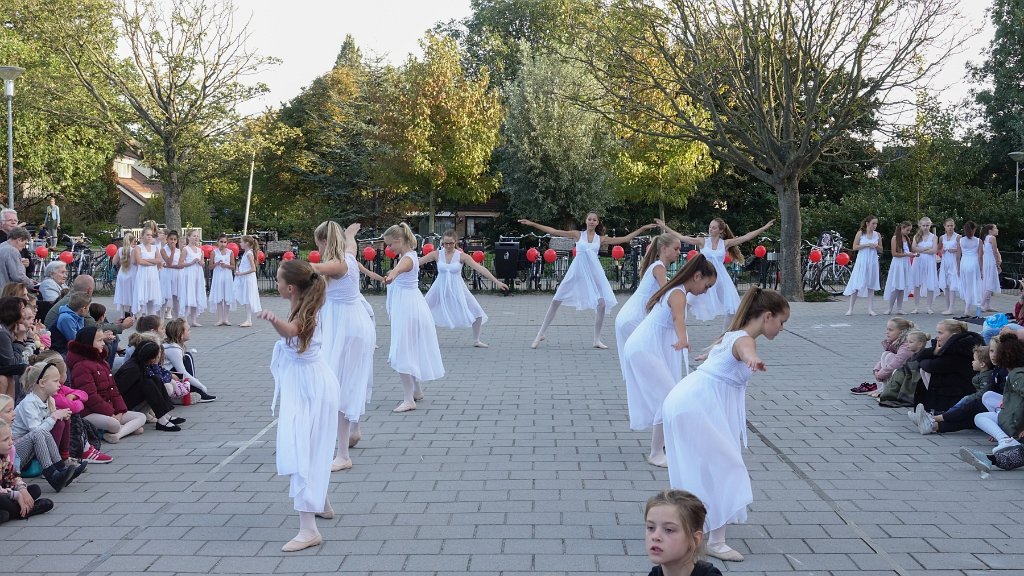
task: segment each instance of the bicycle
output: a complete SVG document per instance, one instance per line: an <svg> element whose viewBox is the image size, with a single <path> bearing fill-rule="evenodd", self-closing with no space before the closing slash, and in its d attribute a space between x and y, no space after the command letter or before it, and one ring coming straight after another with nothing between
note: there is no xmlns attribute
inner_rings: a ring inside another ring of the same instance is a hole
<svg viewBox="0 0 1024 576"><path fill-rule="evenodd" d="M83 273L90 273L92 269L92 264L93 256L89 239L83 234L76 237L64 234L63 239L68 251L72 253L73 261L67 265L67 281L71 282L79 275Z"/></svg>
<svg viewBox="0 0 1024 576"><path fill-rule="evenodd" d="M808 253L802 260L802 273L804 290L819 290L827 292L833 296L841 295L849 281L852 270L852 265L840 265L836 262L836 258L842 251L844 240L842 236L833 230L829 230L822 233L817 245L805 240L804 246ZM809 252L817 250L821 256L818 262L810 262Z"/></svg>
<svg viewBox="0 0 1024 576"><path fill-rule="evenodd" d="M759 261L758 272L758 287L777 290L779 283L781 273L778 261L779 257L779 253L776 249L778 240L765 236L761 236L758 240L759 245L765 245L766 249L765 258L756 257Z"/></svg>

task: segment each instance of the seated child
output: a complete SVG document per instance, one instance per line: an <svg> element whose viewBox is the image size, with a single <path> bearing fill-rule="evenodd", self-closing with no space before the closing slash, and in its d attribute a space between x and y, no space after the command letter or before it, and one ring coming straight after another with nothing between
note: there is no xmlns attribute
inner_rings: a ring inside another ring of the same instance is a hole
<svg viewBox="0 0 1024 576"><path fill-rule="evenodd" d="M45 513L53 508L53 503L50 499L40 498L41 491L38 485L25 483L21 477L14 460L15 449L10 424L4 419L0 418L0 523L17 518L26 519L31 516ZM13 402L9 397L4 397Z"/></svg>
<svg viewBox="0 0 1024 576"><path fill-rule="evenodd" d="M893 317L886 323L886 335L882 342L883 353L873 369L873 375L876 382L885 383L897 368L902 366L910 357L912 353L906 343L906 335L915 327L914 323L901 317ZM873 397L877 397L881 394L876 383L871 382L864 382L850 391L856 394L869 394Z"/></svg>
<svg viewBox="0 0 1024 576"><path fill-rule="evenodd" d="M89 305L88 314L98 324L106 323L106 308L102 303L94 302Z"/></svg>
<svg viewBox="0 0 1024 576"><path fill-rule="evenodd" d="M216 396L209 394L207 387L200 382L195 376L195 367L191 352L186 352L184 346L191 338L190 327L184 319L178 318L167 323L165 329L166 336L163 343L163 350L164 354L163 367L182 379L187 379L191 392L198 394L200 402L209 402L215 400Z"/></svg>
<svg viewBox="0 0 1024 576"><path fill-rule="evenodd" d="M53 397L54 404L57 409L67 409L71 411L70 427L71 431L67 446L61 445L60 439L54 436L66 464L70 458L95 463L108 463L112 461L112 457L102 452L95 446L99 444L99 434L93 425L87 423L82 415L88 395L85 391L72 388L66 385L67 377L67 368L62 357L54 351L46 350L32 358L32 363L45 362L52 363L58 370L60 388ZM94 445L88 437L91 431Z"/></svg>
<svg viewBox="0 0 1024 576"><path fill-rule="evenodd" d="M918 353L925 348L930 338L929 334L916 330L912 330L906 335L904 346L911 354L910 358L905 361L902 366L897 367L885 382L884 387L879 396L879 405L885 407L914 407L914 397L920 377Z"/></svg>
<svg viewBox="0 0 1024 576"><path fill-rule="evenodd" d="M921 405L907 415L916 424L921 434L943 433L975 428L975 416L982 413L996 411L1002 402L1002 393L1007 371L994 363L997 356L998 338L994 338L988 346L975 346L972 368L978 373L971 379L976 391L972 394L964 397L948 410L933 416Z"/></svg>
<svg viewBox="0 0 1024 576"><path fill-rule="evenodd" d="M720 570L709 562L697 560L702 554L704 543L703 529L706 513L705 507L699 498L686 491L673 489L664 491L650 498L647 503L645 512L646 530L645 545L649 559L655 564L648 576L722 576Z"/></svg>

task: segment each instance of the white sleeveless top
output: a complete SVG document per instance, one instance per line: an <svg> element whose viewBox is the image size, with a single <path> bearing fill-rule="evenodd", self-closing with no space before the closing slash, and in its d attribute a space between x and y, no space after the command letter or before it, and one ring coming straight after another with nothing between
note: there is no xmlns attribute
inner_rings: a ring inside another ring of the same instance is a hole
<svg viewBox="0 0 1024 576"><path fill-rule="evenodd" d="M962 258L966 258L972 255L976 260L980 240L976 237L971 238L961 237L960 240L960 245Z"/></svg>
<svg viewBox="0 0 1024 576"><path fill-rule="evenodd" d="M215 264L221 263L224 264L230 264L231 256L230 250L226 250L222 256L219 249L213 251L213 260Z"/></svg>
<svg viewBox="0 0 1024 576"><path fill-rule="evenodd" d="M724 263L725 256L727 251L726 245L726 241L723 237L718 239L718 248L712 248L712 239L709 237L705 239L704 244L700 251L707 258L717 260Z"/></svg>
<svg viewBox="0 0 1024 576"><path fill-rule="evenodd" d="M959 241L960 237L959 234L954 233L953 238L948 240L944 234L941 238L942 248L944 253L949 252L951 253L957 249L959 245Z"/></svg>
<svg viewBox="0 0 1024 576"><path fill-rule="evenodd" d="M930 233L929 233L927 237L922 239L917 242L918 247L924 249L930 249L934 244L935 235Z"/></svg>
<svg viewBox="0 0 1024 576"><path fill-rule="evenodd" d="M463 265L461 261L461 251L457 250L454 253L451 257L451 261L450 263L446 261L447 255L446 250L442 249L438 254L437 263L437 268L438 274L452 274L461 276Z"/></svg>
<svg viewBox="0 0 1024 576"><path fill-rule="evenodd" d="M394 280L391 285L399 288L414 289L419 290L418 283L419 262L415 251L410 251L402 255L402 257L410 257L412 264L412 269L406 272L400 273Z"/></svg>
<svg viewBox="0 0 1024 576"><path fill-rule="evenodd" d="M669 298L673 293L678 291L686 294L685 287L678 286L671 289L663 295L649 313L651 321L662 327L669 328L674 328L674 320L671 308L669 304ZM646 308L646 301L644 305Z"/></svg>
<svg viewBox="0 0 1024 576"><path fill-rule="evenodd" d="M359 270L354 256L350 254L346 253L345 260L348 267L346 274L337 279L329 279L326 290L326 299L331 302L348 303L359 302L361 298L359 286Z"/></svg>
<svg viewBox="0 0 1024 576"><path fill-rule="evenodd" d="M184 249L185 259L185 266L190 265L197 261L201 259L202 253L201 249L192 247L187 245Z"/></svg>
<svg viewBox="0 0 1024 576"><path fill-rule="evenodd" d="M247 250L240 256L238 266L238 270L240 273L247 272L251 271L252 269L249 258L246 257L246 254L250 254L253 252L251 250Z"/></svg>
<svg viewBox="0 0 1024 576"><path fill-rule="evenodd" d="M155 259L157 254L157 249L155 245L152 245L148 250L144 244L139 244L141 257L144 259Z"/></svg>
<svg viewBox="0 0 1024 576"><path fill-rule="evenodd" d="M876 231L874 231L869 235L861 233L860 242L858 248L859 251L868 250L875 250L875 247L870 247L867 245L873 244L877 244L879 241L879 233Z"/></svg>
<svg viewBox="0 0 1024 576"><path fill-rule="evenodd" d="M576 257L578 258L585 255L591 258L591 254L595 258L598 256L601 244L601 237L595 230L593 242L587 240L588 233L587 229L580 232L580 236L575 245L577 252Z"/></svg>

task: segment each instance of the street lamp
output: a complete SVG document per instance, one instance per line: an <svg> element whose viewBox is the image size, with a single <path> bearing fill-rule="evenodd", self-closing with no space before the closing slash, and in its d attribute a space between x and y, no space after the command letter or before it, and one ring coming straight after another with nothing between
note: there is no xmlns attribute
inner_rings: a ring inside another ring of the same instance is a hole
<svg viewBox="0 0 1024 576"><path fill-rule="evenodd" d="M1009 153L1008 156L1015 161L1016 169L1015 194L1015 201L1019 200L1020 178L1020 171L1021 173L1020 163L1024 161L1024 151L1015 151Z"/></svg>
<svg viewBox="0 0 1024 576"><path fill-rule="evenodd" d="M14 66L0 66L0 76L4 81L5 95L7 103L7 149L8 171L8 208L13 209L14 205L13 153L13 108L14 82L25 70L22 68Z"/></svg>

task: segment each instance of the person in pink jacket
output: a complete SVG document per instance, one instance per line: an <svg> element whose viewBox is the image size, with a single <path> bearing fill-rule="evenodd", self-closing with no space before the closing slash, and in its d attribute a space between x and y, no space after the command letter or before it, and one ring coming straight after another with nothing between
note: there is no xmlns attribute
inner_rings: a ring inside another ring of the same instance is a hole
<svg viewBox="0 0 1024 576"><path fill-rule="evenodd" d="M876 382L884 384L898 368L902 367L913 354L910 346L906 341L906 335L915 328L915 324L911 321L901 317L893 317L886 323L886 335L882 342L883 353L873 369L874 382L864 382L850 391L855 394L868 394L875 398L881 394Z"/></svg>
<svg viewBox="0 0 1024 576"><path fill-rule="evenodd" d="M31 359L35 362L47 362L53 364L58 369L60 386L53 398L54 403L57 409L69 409L72 414L72 419L79 418L84 418L84 411L89 400L89 394L83 390L72 388L66 385L68 370L63 358L60 354L52 350L45 350ZM101 464L110 462L114 459L109 455L101 451L83 438L84 445L80 458L84 461ZM62 456L66 457L70 455L67 447L61 446Z"/></svg>

